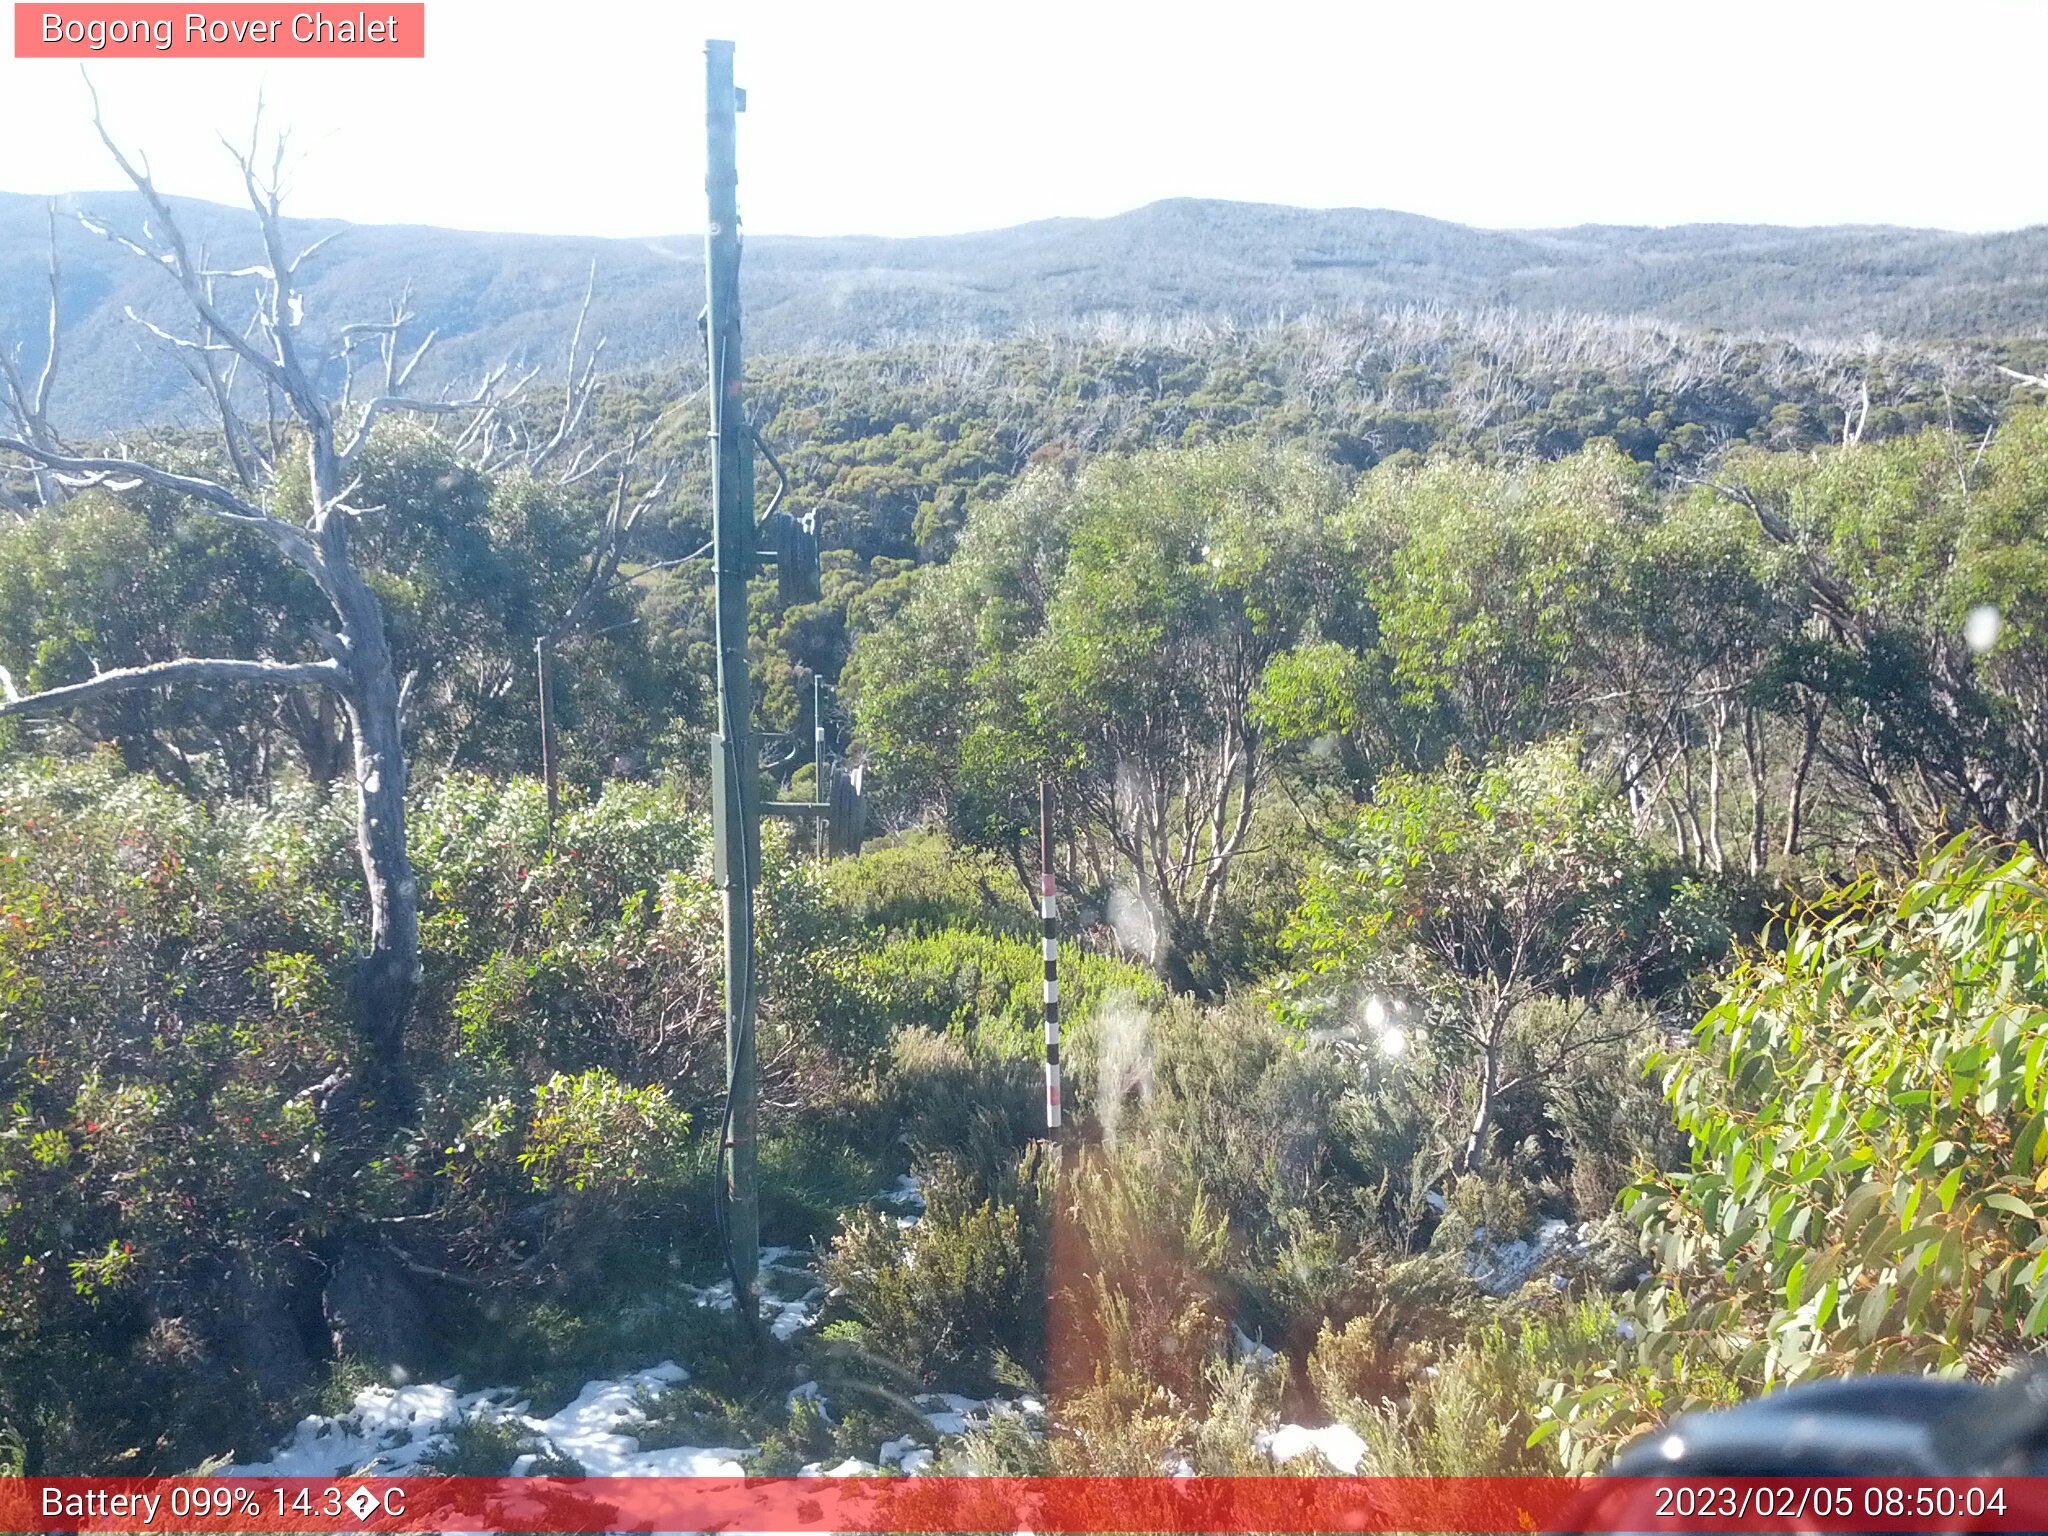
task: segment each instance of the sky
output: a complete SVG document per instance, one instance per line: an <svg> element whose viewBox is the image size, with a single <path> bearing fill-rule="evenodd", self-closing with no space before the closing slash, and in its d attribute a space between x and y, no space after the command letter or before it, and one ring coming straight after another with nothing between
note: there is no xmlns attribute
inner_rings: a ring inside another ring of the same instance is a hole
<svg viewBox="0 0 2048 1536"><path fill-rule="evenodd" d="M146 153L164 190L231 201L238 190L218 136L245 139L258 92L293 137L292 214L562 235L653 236L702 228L702 40L730 36L750 108L741 123L741 215L753 233L917 235L992 228L1053 216L1104 216L1174 196L1402 210L1496 228L1693 222L1892 223L1984 231L2048 222L2048 178L2039 174L2038 67L2048 52L2048 0L1634 0L1262 0L1252 6L1205 0L952 0L752 0L429 0L426 60L104 60L89 66L116 136ZM0 190L51 194L113 185L76 62L0 57Z"/></svg>

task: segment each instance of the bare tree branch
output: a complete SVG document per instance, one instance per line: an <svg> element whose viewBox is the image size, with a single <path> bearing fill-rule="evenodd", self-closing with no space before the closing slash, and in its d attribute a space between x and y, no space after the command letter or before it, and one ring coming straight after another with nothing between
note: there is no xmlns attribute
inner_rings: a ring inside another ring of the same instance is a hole
<svg viewBox="0 0 2048 1536"><path fill-rule="evenodd" d="M49 452L28 441L0 436L0 451L12 452L63 475L81 487L127 480L148 484L198 500L210 514L241 525L256 527L295 556L311 550L303 531L276 518L216 482L170 471L127 457L94 457Z"/></svg>
<svg viewBox="0 0 2048 1536"><path fill-rule="evenodd" d="M1860 441L1868 419L1870 404L1868 377L1867 373L1859 381L1858 404L1852 423L1849 414L1845 411L1843 435L1844 446L1855 447Z"/></svg>
<svg viewBox="0 0 2048 1536"><path fill-rule="evenodd" d="M597 367L607 339L600 336L579 376L578 359L583 335L594 293L596 263L593 258L588 272L585 291L572 332L569 346L563 408L554 435L528 459L526 468L537 474L569 438L581 420L596 387Z"/></svg>
<svg viewBox="0 0 2048 1536"><path fill-rule="evenodd" d="M61 451L62 444L49 424L48 407L60 355L60 269L57 245L55 204L45 205L48 228L47 282L48 288L46 350L36 384L30 389L21 373L17 359L11 351L0 347L0 376L6 384L8 406L22 436L47 451ZM47 506L57 499L58 486L48 474L39 470L34 476L38 498Z"/></svg>
<svg viewBox="0 0 2048 1536"><path fill-rule="evenodd" d="M59 304L60 290L60 271L56 233L55 203L46 204L46 216L48 227L48 260L47 271L49 292L47 342L45 357L34 394L31 413L36 421L46 421L50 397L56 375L60 350Z"/></svg>
<svg viewBox="0 0 2048 1536"><path fill-rule="evenodd" d="M223 440L238 481L245 490L258 492L271 463L234 404L234 384L241 360L238 354L229 353L224 359L214 352L178 353L189 374L209 392L221 422Z"/></svg>
<svg viewBox="0 0 2048 1536"><path fill-rule="evenodd" d="M228 322L218 308L197 263L192 259L179 223L145 167L139 168L127 158L106 127L97 94L88 78L95 130L120 169L146 200L163 231L164 250L153 250L82 214L84 226L127 247L136 254L167 270L179 285L200 320L302 408L306 403L282 355L268 355ZM320 402L304 391L317 412ZM261 215L264 204L258 196L254 204ZM277 312L274 304L270 316L273 330ZM242 161L247 182L247 161Z"/></svg>
<svg viewBox="0 0 2048 1536"><path fill-rule="evenodd" d="M292 260L287 270L289 275L295 275L304 263L346 231L337 230L314 241L307 246Z"/></svg>
<svg viewBox="0 0 2048 1536"><path fill-rule="evenodd" d="M235 349L225 342L208 342L180 336L138 314L132 306L124 306L124 313L127 319L174 348L195 353L232 353Z"/></svg>
<svg viewBox="0 0 2048 1536"><path fill-rule="evenodd" d="M241 659L183 658L102 672L92 679L24 696L19 693L11 676L0 670L0 687L7 696L0 700L0 717L57 713L94 697L183 682L237 683L258 682L274 686L316 685L340 688L346 677L337 662L295 663Z"/></svg>
<svg viewBox="0 0 2048 1536"><path fill-rule="evenodd" d="M492 406L494 389L503 372L502 367L488 375L476 394L465 400L428 400L391 396L380 396L368 402L362 418L346 446L340 450L338 458L341 465L347 466L368 442L372 428L379 417L393 411L433 415L459 414L471 411L487 412ZM405 371L409 374L412 364L407 364Z"/></svg>

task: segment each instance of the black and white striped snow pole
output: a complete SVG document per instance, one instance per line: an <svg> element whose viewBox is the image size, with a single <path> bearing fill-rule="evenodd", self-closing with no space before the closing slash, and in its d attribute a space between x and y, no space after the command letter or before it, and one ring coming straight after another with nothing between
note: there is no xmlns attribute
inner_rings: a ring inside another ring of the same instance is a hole
<svg viewBox="0 0 2048 1536"><path fill-rule="evenodd" d="M1044 972L1044 1042L1046 1126L1049 1139L1055 1139L1062 1122L1057 929L1057 898L1053 866L1051 821L1052 793L1050 782L1042 779L1040 786L1041 875L1040 899Z"/></svg>

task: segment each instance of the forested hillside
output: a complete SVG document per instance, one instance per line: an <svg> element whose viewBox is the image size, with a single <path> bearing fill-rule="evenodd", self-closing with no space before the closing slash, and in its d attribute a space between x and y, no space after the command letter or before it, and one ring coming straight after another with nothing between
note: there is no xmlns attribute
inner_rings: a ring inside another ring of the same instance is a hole
<svg viewBox="0 0 2048 1536"><path fill-rule="evenodd" d="M2039 334L2048 324L2048 241L2039 229L1974 237L1930 230L1740 226L1491 231L1395 212L1173 200L1103 220L1058 220L985 233L912 239L755 237L749 244L748 322L755 351L800 354L934 336L1005 336L1114 318L1222 320L1252 326L1312 313L1443 307L1636 316L1738 334L1959 339ZM407 289L422 326L441 336L435 367L469 378L510 357L551 364L595 264L595 319L621 368L667 364L692 355L704 281L697 236L596 241L290 220L293 247L333 240L303 275L310 333L323 339ZM77 227L70 214L89 211L126 235L140 231L144 212L133 192L67 196L59 226L74 352L59 404L68 422L98 432L175 416L187 376L172 357L125 322L128 307L160 323L174 317L159 283L124 250ZM43 299L44 200L0 193L0 335L38 331ZM179 216L227 269L254 258L254 228L246 212L179 200Z"/></svg>
<svg viewBox="0 0 2048 1536"><path fill-rule="evenodd" d="M875 787L868 847L832 860L771 822L762 848L762 1171L768 1290L743 1342L714 1214L724 1110L719 902L706 817L712 728L702 373L606 307L570 349L584 266L479 269L398 243L374 261L329 250L241 278L232 323L188 243L133 262L196 351L184 431L80 412L109 356L97 255L60 284L61 366L45 402L31 315L0 450L0 1471L531 1471L1491 1472L1585 1469L1678 1410L1852 1369L1999 1371L2048 1329L2048 891L2048 415L2024 318L1973 344L1735 340L1674 323L1475 308L1349 308L1229 324L1184 313L1277 253L1196 204L968 240L1011 293L1081 320L1048 265L1090 248L1136 316L997 336L911 336L750 362L761 483L821 532L816 596L760 572L750 599L767 795L810 795L812 726ZM1489 235L1374 216L1294 215L1287 281L1345 283L1364 228L1415 269L1535 283L1536 256L1630 294L1604 250L1668 251L1692 303L1740 270L1773 291L1757 233ZM1044 1147L1035 871L1040 781L1053 787L1069 1154ZM459 305L474 359L523 337L555 363L518 391L436 394L410 349ZM1896 304L1950 238L1841 232L1784 239L1837 265L1796 279L1840 306L1880 247ZM803 333L826 282L767 240L750 257L752 314ZM354 368L319 363L344 298L371 324ZM416 273L412 319L360 302L390 261ZM680 338L690 329L661 288L599 284ZM1965 261L1921 314L1972 303Z"/></svg>

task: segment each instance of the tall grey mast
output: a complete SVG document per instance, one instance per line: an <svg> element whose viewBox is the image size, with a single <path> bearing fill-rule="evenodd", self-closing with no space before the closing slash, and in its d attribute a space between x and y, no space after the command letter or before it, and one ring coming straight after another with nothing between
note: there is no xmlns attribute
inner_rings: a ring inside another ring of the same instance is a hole
<svg viewBox="0 0 2048 1536"><path fill-rule="evenodd" d="M753 447L742 401L741 315L738 288L741 249L736 191L736 116L745 100L733 84L733 42L713 40L706 43L707 197L705 334L713 475L712 527L716 598L718 729L712 776L715 874L723 900L727 1095L722 1135L722 1233L741 1326L750 1333L757 1325L759 1244L754 890L760 864L757 743L752 728L748 663L747 580L753 564L754 518Z"/></svg>

